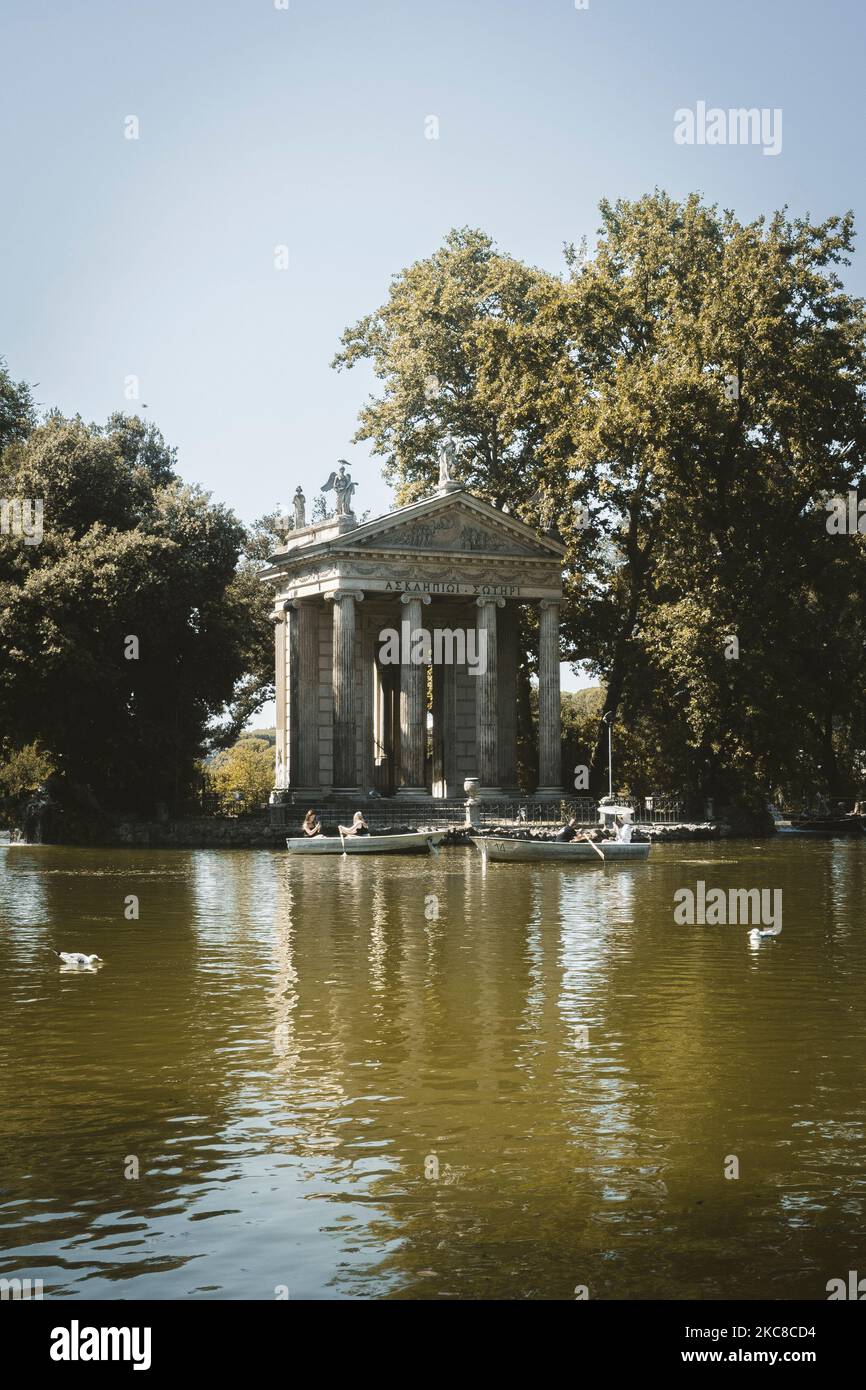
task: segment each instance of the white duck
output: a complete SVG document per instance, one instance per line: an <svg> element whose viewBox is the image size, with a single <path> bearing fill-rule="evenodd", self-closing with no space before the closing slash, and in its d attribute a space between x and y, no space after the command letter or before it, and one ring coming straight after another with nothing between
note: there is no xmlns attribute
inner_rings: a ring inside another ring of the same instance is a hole
<svg viewBox="0 0 866 1390"><path fill-rule="evenodd" d="M60 952L52 950L52 953L58 957L64 965L77 966L90 966L96 963L103 963L101 958L95 954L86 954L78 952Z"/></svg>
<svg viewBox="0 0 866 1390"><path fill-rule="evenodd" d="M750 929L749 938L751 945L758 945L762 939L776 937L781 933L782 929L781 925L776 926Z"/></svg>

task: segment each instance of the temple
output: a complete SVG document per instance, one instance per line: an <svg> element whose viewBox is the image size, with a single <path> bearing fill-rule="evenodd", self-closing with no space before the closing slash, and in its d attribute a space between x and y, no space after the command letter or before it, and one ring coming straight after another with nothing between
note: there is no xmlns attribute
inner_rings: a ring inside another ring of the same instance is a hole
<svg viewBox="0 0 866 1390"><path fill-rule="evenodd" d="M539 605L539 797L561 797L561 764L559 616L565 546L467 492L442 465L439 486L434 495L361 523L351 509L352 482L342 466L329 480L338 497L335 517L307 526L301 489L295 495L295 528L261 577L275 587L276 733L275 802L295 802L328 796L378 794L415 799L462 796L465 778L478 778L480 797L517 796L517 738L518 604Z"/></svg>

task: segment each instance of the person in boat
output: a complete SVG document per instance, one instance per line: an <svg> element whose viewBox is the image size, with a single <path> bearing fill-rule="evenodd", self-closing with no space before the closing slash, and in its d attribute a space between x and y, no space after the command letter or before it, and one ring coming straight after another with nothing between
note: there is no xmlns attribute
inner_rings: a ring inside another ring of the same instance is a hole
<svg viewBox="0 0 866 1390"><path fill-rule="evenodd" d="M632 837L633 827L630 820L625 819L621 816L616 816L616 838L619 843L631 843Z"/></svg>
<svg viewBox="0 0 866 1390"><path fill-rule="evenodd" d="M352 835L366 835L370 833L362 812L359 811L354 814L351 827L339 826L340 833L345 836Z"/></svg>
<svg viewBox="0 0 866 1390"><path fill-rule="evenodd" d="M316 816L314 810L308 810L304 818L302 827L303 835L307 837L315 837L322 835L321 825Z"/></svg>
<svg viewBox="0 0 866 1390"><path fill-rule="evenodd" d="M553 839L559 842L566 842L585 840L588 838L584 833L577 830L577 816L571 816L565 826L557 832Z"/></svg>

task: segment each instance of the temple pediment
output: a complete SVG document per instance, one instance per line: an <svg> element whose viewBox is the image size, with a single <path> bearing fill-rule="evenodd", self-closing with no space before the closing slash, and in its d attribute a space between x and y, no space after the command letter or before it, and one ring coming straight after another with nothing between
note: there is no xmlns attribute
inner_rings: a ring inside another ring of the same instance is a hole
<svg viewBox="0 0 866 1390"><path fill-rule="evenodd" d="M560 557L565 549L557 541L539 535L519 520L466 493L453 493L421 501L376 519L342 535L328 546L332 551L357 552L443 553L470 556L527 557L549 560Z"/></svg>
<svg viewBox="0 0 866 1390"><path fill-rule="evenodd" d="M481 597L488 593L517 600L552 598L561 593L561 575L565 546L549 536L541 535L520 520L452 484L452 488L359 524L350 514L288 534L286 550L275 556L261 579L276 583L278 601L334 592L347 583L353 588L383 595L418 592L452 598Z"/></svg>
<svg viewBox="0 0 866 1390"><path fill-rule="evenodd" d="M525 555L540 553L539 548L484 524L468 513L422 519L406 523L357 542L357 548L384 550L423 550L427 551L507 553Z"/></svg>

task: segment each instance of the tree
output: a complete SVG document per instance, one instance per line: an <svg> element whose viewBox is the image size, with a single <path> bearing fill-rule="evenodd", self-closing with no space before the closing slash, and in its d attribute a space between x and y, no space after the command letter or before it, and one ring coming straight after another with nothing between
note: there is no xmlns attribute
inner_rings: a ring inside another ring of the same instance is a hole
<svg viewBox="0 0 866 1390"><path fill-rule="evenodd" d="M38 739L55 762L65 794L88 794L102 810L151 810L156 802L178 803L194 781L196 763L207 744L209 726L241 695L257 645L272 640L264 603L252 604L248 574L238 571L246 533L235 517L197 488L185 486L174 472L174 456L153 426L117 415L102 429L52 414L38 427L19 430L0 455L0 496L43 500L44 539L32 546L13 534L0 538L0 639L5 657L0 674L0 727L7 756Z"/></svg>
<svg viewBox="0 0 866 1390"><path fill-rule="evenodd" d="M0 454L9 445L26 438L36 424L36 410L30 386L24 382L15 383L10 376L4 359L0 356Z"/></svg>
<svg viewBox="0 0 866 1390"><path fill-rule="evenodd" d="M15 828L21 816L22 807L26 799L46 788L56 769L53 760L40 746L38 741L10 752L8 748L5 758L2 744L0 744L0 824Z"/></svg>
<svg viewBox="0 0 866 1390"><path fill-rule="evenodd" d="M692 195L680 203L657 191L634 202L602 203L598 244L592 254L567 247L565 272L557 277L506 257L481 231L453 231L438 252L394 277L387 303L344 333L337 368L370 359L384 391L362 408L357 438L370 440L406 501L431 487L437 446L448 432L459 440L464 479L474 491L539 526L554 525L567 545L563 615L564 655L587 663L605 682L604 715L642 725L645 748L656 738L688 795L754 803L811 757L815 780L840 786L851 773L838 767L840 753L863 747L862 669L864 558L862 537L829 547L818 498L857 486L866 444L866 320L863 303L846 293L836 269L850 260L854 229L850 214L817 224L780 213L747 224ZM598 718L591 755L593 791L601 792L607 758L605 722ZM524 674L531 664L533 619L526 615ZM731 635L739 639L739 657L727 655Z"/></svg>
<svg viewBox="0 0 866 1390"><path fill-rule="evenodd" d="M267 701L274 698L274 648L271 615L273 608L273 589L260 578L273 553L283 548L287 534L293 527L293 521L278 508L255 520L245 533L244 546L235 577L234 590L247 615L246 641L243 654L244 674L235 686L232 699L219 720L214 721L209 730L209 746L225 750L236 742L244 729Z"/></svg>
<svg viewBox="0 0 866 1390"><path fill-rule="evenodd" d="M224 810L235 813L240 808L251 809L266 803L273 785L274 769L273 745L267 736L250 735L241 739L230 748L220 752L206 767L206 783L211 790L219 796Z"/></svg>
<svg viewBox="0 0 866 1390"><path fill-rule="evenodd" d="M544 479L544 469L567 456L570 443L563 433L564 416L553 409L553 401L572 392L567 342L558 312L563 301L560 279L500 253L486 234L466 228L450 232L442 249L394 277L387 303L346 331L333 365L344 370L367 358L386 387L381 399L372 399L362 408L355 440L371 440L374 452L385 458L384 475L399 488L400 501L411 501L435 484L438 448L449 434L460 441L460 475L470 488L499 506L525 507ZM546 412L539 408L542 390L550 397Z"/></svg>
<svg viewBox="0 0 866 1390"><path fill-rule="evenodd" d="M863 303L846 295L833 267L848 260L854 232L850 215L816 225L780 214L745 225L692 197L679 204L658 193L635 203L605 204L597 256L574 276L575 322L580 327L585 390L576 423L577 455L619 527L610 537L619 559L600 597L599 644L592 658L607 679L606 712L630 711L650 694L664 719L673 711L684 723L696 790L730 799L750 783L752 799L785 766L791 745L785 730L839 705L844 688L851 707L850 661L837 673L837 657L851 648L843 595L862 586L862 546L833 550L814 508L817 496L857 485L866 437L863 402L866 331ZM807 651L801 615L818 608L834 635L821 651ZM594 756L596 769L604 762L604 729L600 723ZM737 635L740 656L726 660L725 643Z"/></svg>

